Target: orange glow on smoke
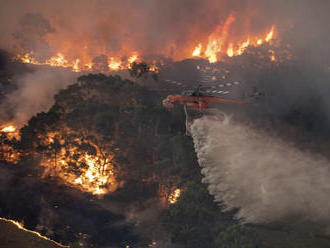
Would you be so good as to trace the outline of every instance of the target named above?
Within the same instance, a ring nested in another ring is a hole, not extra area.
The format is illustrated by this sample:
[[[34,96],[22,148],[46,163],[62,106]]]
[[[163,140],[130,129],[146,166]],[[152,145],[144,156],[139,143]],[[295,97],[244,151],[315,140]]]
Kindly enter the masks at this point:
[[[79,40],[74,42],[70,40],[63,40],[55,35],[50,35],[47,41],[55,46],[56,53],[46,59],[41,59],[38,55],[38,51],[31,51],[18,54],[16,58],[24,63],[28,63],[38,65],[44,65],[68,68],[76,72],[84,71],[101,70],[102,72],[122,70],[131,68],[131,64],[135,62],[141,62],[144,55],[141,51],[137,51],[132,43],[122,44],[118,50],[109,52],[106,43],[99,41],[97,46],[90,40]],[[274,40],[277,33],[274,25],[257,33],[247,30],[237,33],[237,25],[240,19],[231,14],[219,25],[213,30],[207,34],[203,34],[203,36],[196,36],[185,45],[185,49],[175,50],[175,43],[170,50],[166,44],[160,54],[166,57],[178,60],[186,59],[191,57],[199,57],[207,59],[210,63],[214,63],[224,58],[242,55],[249,46],[257,47],[266,43],[270,43]],[[106,66],[96,66],[100,61],[93,60],[101,55],[105,57]]]

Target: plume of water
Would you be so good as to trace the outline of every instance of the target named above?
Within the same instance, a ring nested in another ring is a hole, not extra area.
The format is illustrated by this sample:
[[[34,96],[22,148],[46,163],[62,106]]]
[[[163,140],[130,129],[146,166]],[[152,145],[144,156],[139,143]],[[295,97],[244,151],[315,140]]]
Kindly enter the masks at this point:
[[[214,197],[216,202],[221,202],[224,206],[224,210],[238,209],[236,217],[252,223],[263,223],[280,221],[292,217],[299,217],[300,220],[318,223],[330,223],[330,171],[329,173],[330,163],[326,158],[316,154],[301,151],[291,144],[284,141],[277,137],[270,136],[244,124],[237,123],[227,116],[222,114],[221,116],[205,116],[194,121],[191,127],[191,131],[199,163],[202,168],[203,182],[208,184],[209,191]]]

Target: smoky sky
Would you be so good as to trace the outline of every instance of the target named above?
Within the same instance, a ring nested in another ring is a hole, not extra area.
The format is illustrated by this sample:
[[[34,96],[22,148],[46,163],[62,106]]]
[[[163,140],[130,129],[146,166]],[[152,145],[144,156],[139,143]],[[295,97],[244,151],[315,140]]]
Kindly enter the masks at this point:
[[[74,51],[88,46],[90,55],[97,56],[103,53],[115,53],[129,49],[138,51],[146,55],[151,54],[162,54],[174,58],[180,58],[190,50],[194,42],[205,41],[210,33],[227,18],[230,14],[234,15],[236,20],[231,31],[233,35],[239,35],[247,32],[251,34],[259,33],[274,24],[278,27],[279,32],[286,31],[290,27],[298,25],[299,34],[295,34],[296,39],[303,43],[317,40],[321,42],[321,37],[327,29],[329,18],[327,14],[330,5],[328,1],[282,0],[277,1],[263,0],[240,0],[236,1],[222,0],[208,0],[204,1],[192,0],[177,1],[173,0],[160,1],[156,0],[143,0],[139,1],[131,0],[116,1],[112,0],[92,0],[50,1],[34,0],[30,1],[16,0],[1,0],[0,17],[0,30],[2,34],[0,47],[13,51],[18,48],[22,48],[35,51],[41,56],[57,50],[59,46],[63,47],[63,40],[70,41],[71,44],[77,44],[77,48],[73,46],[67,48]],[[26,29],[27,23],[35,23],[34,27],[40,36],[35,39],[30,39],[35,30]]]

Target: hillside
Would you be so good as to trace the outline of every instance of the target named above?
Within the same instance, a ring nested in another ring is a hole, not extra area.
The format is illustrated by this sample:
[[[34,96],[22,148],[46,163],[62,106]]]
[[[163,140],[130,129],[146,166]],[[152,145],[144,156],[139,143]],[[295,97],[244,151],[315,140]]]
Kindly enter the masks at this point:
[[[234,212],[222,213],[209,194],[205,185],[201,183],[201,176],[191,137],[185,136],[184,115],[182,109],[177,109],[171,112],[164,110],[158,101],[161,96],[128,80],[124,80],[117,76],[105,76],[100,73],[79,77],[78,82],[59,92],[55,97],[56,102],[49,112],[36,114],[20,132],[21,140],[11,139],[2,133],[2,143],[11,148],[3,158],[11,158],[10,154],[18,154],[19,158],[15,165],[10,161],[3,160],[1,170],[6,179],[2,182],[0,207],[3,216],[13,216],[24,221],[29,229],[38,230],[59,242],[75,247],[80,243],[90,247],[123,246],[141,247],[152,244],[173,247],[244,247],[285,247],[289,244],[294,247],[329,247],[330,241],[314,234],[306,235],[303,230],[297,231],[287,229],[277,225],[273,227],[241,225],[234,218]],[[182,193],[178,199],[172,193],[179,189]]]
[[[23,248],[21,247],[28,248],[58,248],[63,247],[58,245],[57,245],[52,242],[39,237],[36,235],[32,233],[27,232],[18,228],[15,224],[2,220],[0,220],[0,247],[3,248]]]

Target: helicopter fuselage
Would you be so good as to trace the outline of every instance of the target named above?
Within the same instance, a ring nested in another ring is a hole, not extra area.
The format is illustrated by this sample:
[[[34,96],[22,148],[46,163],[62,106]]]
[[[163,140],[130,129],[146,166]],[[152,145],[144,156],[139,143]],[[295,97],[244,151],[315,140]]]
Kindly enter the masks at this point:
[[[241,104],[245,104],[249,102],[250,100],[249,98],[245,100],[236,100],[217,97],[204,95],[205,96],[197,96],[175,95],[169,95],[168,97],[164,99],[162,103],[165,108],[170,109],[174,108],[174,104],[186,105],[187,108],[194,109],[204,109],[208,108],[208,104],[211,103],[228,103]]]

